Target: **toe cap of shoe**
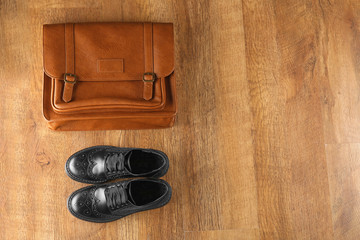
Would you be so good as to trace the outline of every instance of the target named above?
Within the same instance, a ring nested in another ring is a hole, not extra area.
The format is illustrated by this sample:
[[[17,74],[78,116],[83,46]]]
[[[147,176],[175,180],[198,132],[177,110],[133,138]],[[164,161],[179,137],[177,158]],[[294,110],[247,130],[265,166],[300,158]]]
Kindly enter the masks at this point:
[[[69,175],[80,179],[89,179],[87,172],[88,166],[89,168],[89,163],[86,159],[80,158],[77,156],[71,156],[73,157],[69,158],[66,164],[66,170]]]
[[[92,213],[92,202],[87,191],[77,191],[79,192],[75,192],[69,197],[68,202],[68,207],[70,211],[74,214],[78,216],[86,216],[91,217]]]

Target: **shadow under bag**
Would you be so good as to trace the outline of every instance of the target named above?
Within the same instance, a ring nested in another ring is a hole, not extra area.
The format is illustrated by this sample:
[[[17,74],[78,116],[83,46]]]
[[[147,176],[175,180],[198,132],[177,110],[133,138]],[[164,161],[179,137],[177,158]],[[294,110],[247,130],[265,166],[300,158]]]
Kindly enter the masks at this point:
[[[68,23],[60,24],[43,25],[43,50],[44,72],[43,103],[43,113],[49,127],[54,130],[101,130],[124,129],[145,129],[170,127],[174,124],[176,112],[176,97],[174,67],[174,48],[173,27],[171,23]]]

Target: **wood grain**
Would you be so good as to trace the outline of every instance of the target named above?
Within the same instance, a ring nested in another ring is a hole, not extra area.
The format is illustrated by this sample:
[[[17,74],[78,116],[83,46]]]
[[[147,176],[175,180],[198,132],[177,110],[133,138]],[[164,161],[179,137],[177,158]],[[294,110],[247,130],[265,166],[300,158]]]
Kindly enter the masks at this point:
[[[258,208],[259,226],[262,238],[289,239],[329,239],[333,237],[330,207],[329,188],[327,175],[320,98],[320,88],[318,79],[320,72],[317,57],[321,55],[321,43],[319,39],[320,25],[318,21],[319,5],[311,1],[244,1],[244,21],[247,61],[247,75],[249,83],[254,129],[254,149],[258,198]]]
[[[331,197],[334,228],[334,233],[335,239],[356,239],[360,234],[359,223],[360,225],[360,183],[359,179],[360,169],[360,164],[359,160],[360,156],[360,144],[351,144],[345,143],[343,144],[328,144],[326,148],[328,163],[330,189]]]
[[[232,230],[225,230],[203,231],[193,231],[185,232],[184,237],[185,240],[196,240],[200,239],[213,240],[224,240],[222,239],[231,240],[239,240],[258,239],[259,237],[259,232],[255,229],[236,229]]]
[[[359,102],[360,82],[360,2],[355,0],[334,1],[330,0],[311,1],[209,0],[135,0],[113,1],[80,0],[76,1],[52,0],[0,0],[0,157],[0,225],[1,239],[171,239],[359,239],[360,187],[359,167],[360,145]],[[47,129],[42,116],[42,25],[48,23],[77,22],[92,22],[97,21],[141,21],[174,22],[175,56],[179,112],[174,128],[159,130],[72,132],[55,132]],[[64,163],[71,154],[80,149],[98,144],[105,144],[126,147],[147,147],[163,150],[170,157],[170,170],[164,178],[172,185],[174,192],[171,202],[162,208],[132,215],[115,222],[100,224],[85,222],[73,217],[66,208],[66,199],[74,191],[86,185],[72,181],[64,172]]]
[[[360,133],[360,109],[359,99],[360,87],[359,83],[360,77],[360,3],[357,1],[335,1],[322,4],[324,19],[323,41],[324,45],[324,77],[322,79],[322,91],[321,100],[324,123],[327,162],[329,177],[330,195],[332,210],[333,227],[335,239],[358,239],[360,235],[359,221],[360,217],[360,178],[359,171],[360,147],[359,143]]]

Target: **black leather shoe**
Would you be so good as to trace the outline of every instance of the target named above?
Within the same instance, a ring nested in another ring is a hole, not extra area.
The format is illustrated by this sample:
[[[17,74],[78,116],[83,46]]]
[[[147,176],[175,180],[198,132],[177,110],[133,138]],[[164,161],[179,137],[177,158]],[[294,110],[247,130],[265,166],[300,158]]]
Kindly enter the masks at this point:
[[[82,220],[101,223],[113,221],[134,213],[161,207],[167,204],[171,198],[172,190],[169,184],[163,180],[159,179],[135,179],[126,181],[90,186],[79,189],[70,195],[67,206],[70,212],[76,217]]]
[[[74,180],[85,183],[102,183],[115,178],[142,177],[161,177],[167,172],[169,165],[169,160],[165,153],[157,150],[150,149],[128,148],[121,148],[110,146],[96,146],[84,149],[72,155],[66,162],[65,169],[68,176]]]

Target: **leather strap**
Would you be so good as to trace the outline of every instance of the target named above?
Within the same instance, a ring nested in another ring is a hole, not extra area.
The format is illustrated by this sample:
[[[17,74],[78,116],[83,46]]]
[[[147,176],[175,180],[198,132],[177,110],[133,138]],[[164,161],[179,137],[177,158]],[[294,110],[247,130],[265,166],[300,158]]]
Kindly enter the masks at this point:
[[[154,68],[153,65],[153,28],[152,23],[144,23],[144,44],[145,66],[145,73],[143,77],[144,84],[143,93],[143,98],[146,100],[151,100],[153,97],[153,87],[155,79],[155,74],[153,74]]]
[[[64,77],[64,82],[63,97],[62,97],[64,102],[68,102],[72,101],[73,89],[76,82],[75,69],[74,42],[74,24],[72,23],[69,23],[65,24],[65,43],[66,67]]]

